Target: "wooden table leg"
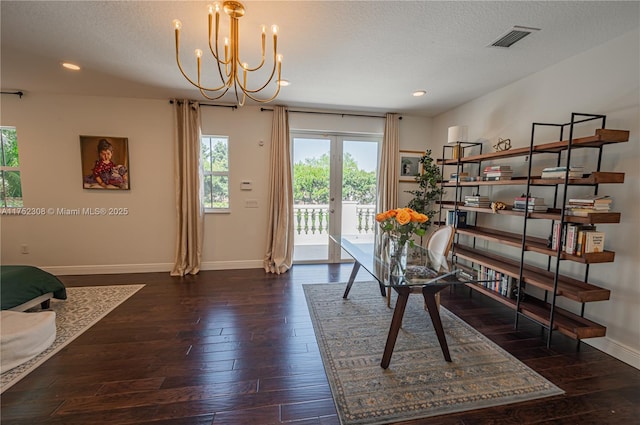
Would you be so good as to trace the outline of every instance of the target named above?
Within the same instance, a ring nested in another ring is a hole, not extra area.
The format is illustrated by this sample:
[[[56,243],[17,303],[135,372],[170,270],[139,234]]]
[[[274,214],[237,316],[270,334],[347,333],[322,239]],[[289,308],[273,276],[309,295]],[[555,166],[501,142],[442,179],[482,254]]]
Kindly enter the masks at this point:
[[[448,363],[452,361],[450,355],[439,312],[438,306],[435,297],[436,294],[447,286],[431,285],[427,285],[422,288],[423,296],[435,330],[440,345],[445,359]]]
[[[383,369],[387,369],[390,363],[391,358],[397,338],[402,322],[404,313],[410,292],[410,288],[405,287],[403,288],[394,288],[398,292],[398,296],[396,302],[391,324],[382,359],[381,366]]]
[[[352,285],[355,279],[360,267],[360,263],[356,261],[355,262],[352,271],[343,296],[344,299],[346,299],[350,291]]]

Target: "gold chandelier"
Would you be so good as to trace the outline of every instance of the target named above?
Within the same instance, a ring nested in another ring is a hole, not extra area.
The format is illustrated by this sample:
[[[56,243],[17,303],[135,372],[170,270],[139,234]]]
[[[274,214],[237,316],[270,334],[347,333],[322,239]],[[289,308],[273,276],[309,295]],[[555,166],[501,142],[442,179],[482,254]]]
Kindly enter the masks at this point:
[[[240,60],[239,37],[239,26],[238,19],[244,15],[245,11],[244,6],[239,1],[223,1],[222,8],[230,18],[230,26],[229,37],[224,39],[224,57],[219,54],[219,32],[220,4],[216,3],[208,6],[209,10],[208,19],[208,36],[209,49],[217,64],[218,73],[222,83],[219,87],[207,87],[201,83],[201,60],[203,52],[199,49],[195,50],[197,65],[197,82],[192,80],[185,72],[180,61],[179,46],[182,23],[177,19],[172,22],[175,30],[176,61],[182,75],[193,85],[198,88],[202,95],[209,100],[218,100],[227,93],[231,87],[234,87],[236,99],[239,106],[243,106],[247,97],[259,103],[269,102],[276,98],[279,93],[281,84],[281,68],[282,56],[277,54],[277,35],[278,29],[277,25],[272,25],[273,39],[273,66],[269,78],[260,88],[250,89],[247,84],[247,74],[262,68],[265,63],[265,50],[266,28],[262,25],[262,56],[260,64],[253,68]],[[261,99],[254,95],[266,88],[273,80],[277,68],[276,91],[269,99]],[[213,36],[213,26],[214,12],[215,14],[215,40]],[[216,93],[211,95],[207,93]],[[242,94],[239,98],[240,91]]]

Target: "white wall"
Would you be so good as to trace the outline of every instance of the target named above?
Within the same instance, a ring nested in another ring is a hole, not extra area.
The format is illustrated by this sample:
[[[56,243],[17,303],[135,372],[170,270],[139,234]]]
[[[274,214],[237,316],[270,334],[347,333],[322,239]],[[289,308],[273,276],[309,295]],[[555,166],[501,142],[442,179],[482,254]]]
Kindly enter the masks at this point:
[[[454,125],[469,125],[469,141],[485,139],[484,152],[490,152],[498,137],[511,139],[514,147],[529,146],[532,122],[561,123],[570,121],[572,112],[606,114],[608,128],[630,130],[630,139],[628,143],[605,146],[601,170],[625,172],[625,183],[621,185],[601,185],[599,193],[614,196],[613,210],[622,212],[621,224],[602,224],[597,227],[606,232],[606,248],[615,252],[615,262],[591,265],[588,281],[611,290],[611,300],[587,304],[585,316],[607,327],[607,337],[586,340],[590,343],[640,368],[640,286],[637,281],[640,274],[640,146],[639,140],[640,103],[640,35],[637,30],[555,65],[434,118],[432,138],[434,151],[446,141],[447,127]],[[483,225],[520,229],[521,223],[499,216],[495,218],[482,215]],[[524,187],[487,190],[492,200],[511,201]],[[589,168],[596,167],[591,159],[598,153],[585,149],[577,152],[575,159]],[[578,265],[562,263],[562,271],[580,278],[582,268]],[[527,173],[524,158],[502,161],[513,166],[517,171]],[[558,134],[541,134],[535,141],[540,143],[558,140]],[[533,194],[551,199],[554,193],[535,187]],[[572,188],[574,194],[592,193],[590,188]],[[586,127],[579,135],[593,134],[593,127]],[[545,165],[536,158],[534,164],[539,168]]]
[[[34,264],[54,272],[75,273],[105,273],[132,270],[142,271],[164,269],[172,262],[175,221],[172,151],[173,115],[169,101],[120,99],[97,97],[52,96],[35,93],[29,93],[21,99],[16,96],[3,95],[1,99],[1,124],[17,127],[23,192],[25,206],[59,209],[127,207],[127,216],[69,216],[54,214],[43,216],[0,216],[2,264]],[[79,135],[128,137],[131,191],[83,190]],[[30,254],[20,253],[22,244],[28,245]]]
[[[29,92],[24,98],[2,95],[0,124],[17,127],[25,206],[59,209],[127,207],[127,216],[68,216],[53,214],[42,216],[0,216],[1,264],[33,264],[57,274],[78,274],[157,271],[170,271],[174,257],[175,211],[173,176],[174,111],[168,101],[96,97],[57,96]],[[205,218],[205,241],[203,249],[203,269],[261,268],[266,244],[267,212],[267,191],[272,114],[257,107],[235,109],[202,106],[202,133],[229,136],[231,212],[221,214],[207,214]],[[82,188],[79,135],[100,135],[129,138],[130,191],[87,190]],[[385,119],[291,113],[290,118],[291,128],[348,132],[383,133]],[[426,118],[404,116],[400,125],[402,149],[424,150],[429,129]],[[242,180],[252,181],[252,191],[239,190]],[[257,201],[258,208],[246,208],[247,200]],[[21,254],[22,244],[28,245],[30,254]]]

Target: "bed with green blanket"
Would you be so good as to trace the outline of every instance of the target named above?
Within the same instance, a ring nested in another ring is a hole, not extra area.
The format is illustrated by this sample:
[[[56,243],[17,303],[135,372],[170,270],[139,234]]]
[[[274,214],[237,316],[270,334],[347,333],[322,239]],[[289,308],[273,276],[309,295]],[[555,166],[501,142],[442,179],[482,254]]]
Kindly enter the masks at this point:
[[[64,284],[55,276],[43,270],[33,266],[19,265],[4,265],[0,267],[0,292],[1,310],[7,310],[24,311],[39,304],[46,303],[52,298],[66,300],[66,290]]]

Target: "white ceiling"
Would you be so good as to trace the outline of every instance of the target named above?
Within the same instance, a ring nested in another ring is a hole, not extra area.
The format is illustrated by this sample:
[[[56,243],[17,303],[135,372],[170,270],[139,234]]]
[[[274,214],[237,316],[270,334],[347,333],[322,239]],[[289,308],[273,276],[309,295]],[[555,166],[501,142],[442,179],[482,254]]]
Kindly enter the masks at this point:
[[[282,78],[291,81],[291,86],[283,88],[275,103],[304,108],[317,108],[348,111],[395,112],[427,116],[433,116],[637,28],[640,23],[640,1],[245,1],[246,15],[240,19],[242,57],[253,66],[259,58],[259,25],[276,23],[280,26],[278,50],[284,56]],[[175,1],[1,1],[0,5],[1,21],[1,87],[3,91],[17,89],[25,91],[123,97],[203,99],[180,74],[176,66],[172,20],[178,18],[183,22],[182,41],[183,63],[191,65],[194,47],[207,48],[207,2]],[[486,47],[515,25],[541,28],[509,49]],[[61,61],[71,61],[83,67],[78,73],[61,69]],[[427,96],[415,98],[410,94],[417,90],[427,90]],[[233,102],[232,97],[225,97],[221,103]],[[224,35],[228,25],[224,15]],[[272,45],[268,36],[267,49]]]

